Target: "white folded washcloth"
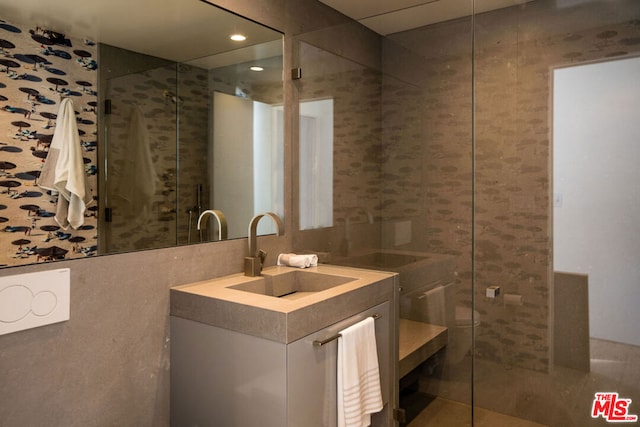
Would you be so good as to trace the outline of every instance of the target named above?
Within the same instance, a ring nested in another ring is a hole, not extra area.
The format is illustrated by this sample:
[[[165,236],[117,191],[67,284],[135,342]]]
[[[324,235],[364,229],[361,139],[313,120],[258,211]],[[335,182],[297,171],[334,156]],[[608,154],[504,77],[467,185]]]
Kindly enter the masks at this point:
[[[279,254],[277,261],[277,265],[294,267],[301,268],[305,268],[310,267],[317,266],[318,262],[318,258],[317,255],[311,254],[303,254],[299,255],[294,253],[288,253],[284,254]]]
[[[371,424],[371,414],[378,412],[383,409],[375,335],[375,326],[373,317],[369,317],[341,331],[338,341],[337,390],[338,427],[365,427]]]

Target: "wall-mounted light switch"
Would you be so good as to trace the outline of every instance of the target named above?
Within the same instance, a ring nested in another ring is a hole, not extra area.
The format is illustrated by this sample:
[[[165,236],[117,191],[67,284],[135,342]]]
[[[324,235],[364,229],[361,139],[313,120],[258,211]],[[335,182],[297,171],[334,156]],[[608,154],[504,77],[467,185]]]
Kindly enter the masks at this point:
[[[65,268],[41,272],[0,277],[0,335],[60,322],[70,319],[70,269]]]
[[[563,194],[561,193],[554,193],[553,198],[553,206],[556,208],[561,208],[563,205]]]
[[[399,246],[411,243],[412,233],[412,223],[409,219],[405,221],[399,221],[394,224],[395,231],[394,236],[395,236],[394,243],[395,246]]]

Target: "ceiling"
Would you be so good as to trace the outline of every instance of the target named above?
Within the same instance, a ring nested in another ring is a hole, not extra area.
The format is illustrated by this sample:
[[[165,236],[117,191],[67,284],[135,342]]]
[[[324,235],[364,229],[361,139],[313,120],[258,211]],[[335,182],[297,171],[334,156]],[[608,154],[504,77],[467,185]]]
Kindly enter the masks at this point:
[[[241,31],[248,33],[249,37],[244,50],[239,50],[232,55],[249,54],[248,58],[270,57],[272,50],[281,50],[281,35],[272,30],[213,6],[204,1],[190,0],[59,0],[53,1],[31,0],[22,0],[3,4],[2,18],[79,36],[135,51],[182,62],[221,53],[234,51],[241,46],[231,44],[227,36],[232,32]],[[533,0],[319,0],[327,5],[358,21],[379,34],[385,35],[471,15],[474,6],[476,13],[522,4]]]
[[[533,0],[319,0],[323,3],[361,23],[372,30],[382,35],[386,35],[420,27],[438,22],[446,21],[471,15],[475,7],[475,13],[480,13],[525,3]]]
[[[243,46],[252,55],[264,53],[261,44],[276,41],[281,51],[281,35],[277,32],[202,1],[190,0],[60,0],[53,1],[32,0],[21,0],[12,2],[3,1],[1,18],[12,22],[36,26],[158,57],[183,62],[224,52],[231,52]],[[242,31],[248,38],[245,43],[230,42],[228,35]]]

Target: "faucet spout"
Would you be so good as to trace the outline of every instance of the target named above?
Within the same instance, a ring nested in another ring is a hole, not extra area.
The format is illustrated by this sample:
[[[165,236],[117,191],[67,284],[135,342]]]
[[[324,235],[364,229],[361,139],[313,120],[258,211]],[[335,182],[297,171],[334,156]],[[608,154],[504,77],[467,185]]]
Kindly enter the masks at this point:
[[[267,212],[263,214],[258,214],[251,219],[248,229],[248,240],[249,256],[245,258],[245,275],[251,277],[260,275],[263,263],[266,256],[266,252],[257,250],[257,227],[260,220],[266,216],[271,217],[276,225],[276,235],[280,236],[283,234],[284,228],[283,222],[277,214],[271,212]]]
[[[228,231],[227,222],[225,217],[223,213],[219,210],[204,210],[200,215],[198,219],[197,226],[197,230],[201,230],[201,223],[203,219],[208,215],[212,215],[217,220],[218,226],[218,240],[226,240],[228,236]]]
[[[355,207],[346,209],[345,221],[348,226],[351,221],[351,217],[354,216],[360,212],[363,214],[366,219],[366,223],[373,224],[374,222],[373,214],[371,212],[360,206]]]

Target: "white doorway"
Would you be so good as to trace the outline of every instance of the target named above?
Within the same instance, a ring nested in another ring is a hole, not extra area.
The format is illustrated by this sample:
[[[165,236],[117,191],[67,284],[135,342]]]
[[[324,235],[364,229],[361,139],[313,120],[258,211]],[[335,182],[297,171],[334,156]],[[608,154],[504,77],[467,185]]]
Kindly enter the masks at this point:
[[[554,270],[589,275],[589,318],[592,337],[640,346],[640,333],[637,328],[640,322],[640,201],[640,58],[627,58],[557,69],[553,72],[553,136]]]

